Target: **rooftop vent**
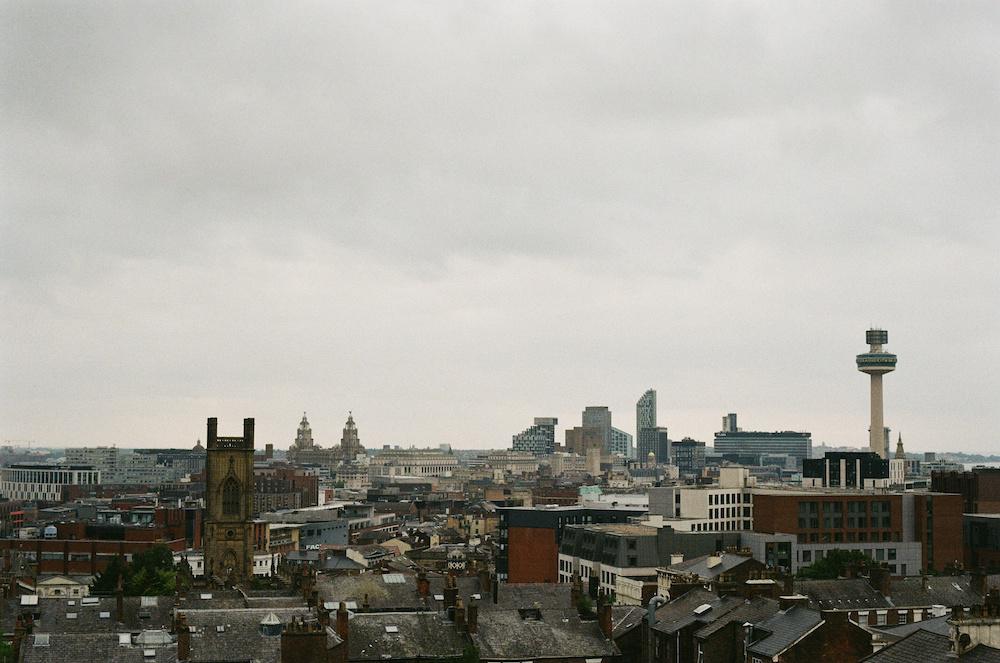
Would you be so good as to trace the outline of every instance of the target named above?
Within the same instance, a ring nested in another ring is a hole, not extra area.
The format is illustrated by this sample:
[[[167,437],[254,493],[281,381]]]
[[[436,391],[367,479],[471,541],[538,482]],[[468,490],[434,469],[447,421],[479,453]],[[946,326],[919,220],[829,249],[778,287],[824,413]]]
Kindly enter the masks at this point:
[[[216,628],[216,632],[221,633],[225,632],[225,626],[223,625],[217,625]]]
[[[692,612],[696,615],[702,615],[706,613],[712,609],[711,605],[706,603],[698,606]]]

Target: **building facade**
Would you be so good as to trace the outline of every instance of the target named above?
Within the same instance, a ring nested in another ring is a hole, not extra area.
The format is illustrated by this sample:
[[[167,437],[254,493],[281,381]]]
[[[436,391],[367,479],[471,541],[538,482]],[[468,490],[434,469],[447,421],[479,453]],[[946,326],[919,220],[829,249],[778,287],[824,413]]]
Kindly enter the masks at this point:
[[[217,418],[208,418],[207,429],[206,489],[204,550],[206,570],[211,576],[239,584],[248,582],[253,576],[253,557],[254,547],[253,524],[254,464],[254,421],[251,417],[243,420],[243,437],[219,437]]]
[[[521,452],[537,455],[545,455],[555,453],[555,429],[558,423],[558,419],[554,417],[536,417],[532,426],[519,433],[512,436],[512,451]]]
[[[100,471],[92,466],[83,465],[38,464],[32,463],[15,463],[0,469],[0,496],[13,500],[49,502],[63,502],[66,489],[75,486],[92,487],[101,484],[102,479]]]
[[[635,449],[632,435],[612,426],[609,450],[610,454],[616,454],[631,459],[635,459]]]
[[[847,488],[867,489],[872,488],[886,488],[890,483],[890,461],[872,452],[828,452],[823,458],[802,460],[802,483],[804,487]]]
[[[607,406],[587,406],[582,413],[582,424],[583,428],[597,430],[602,442],[602,450],[606,452],[610,452],[612,423],[612,414],[610,410]]]
[[[741,430],[729,431],[716,432],[714,442],[714,453],[721,455],[731,454],[736,455],[786,455],[796,459],[797,464],[801,466],[803,460],[810,458],[812,442],[810,433],[790,431],[772,432],[746,431]]]
[[[681,474],[692,475],[700,475],[705,466],[705,443],[688,438],[684,438],[680,441],[669,443],[672,463],[677,466]]]
[[[447,477],[452,475],[458,466],[458,459],[451,451],[447,452],[435,449],[397,449],[387,448],[377,452],[371,460],[371,471],[373,476]]]

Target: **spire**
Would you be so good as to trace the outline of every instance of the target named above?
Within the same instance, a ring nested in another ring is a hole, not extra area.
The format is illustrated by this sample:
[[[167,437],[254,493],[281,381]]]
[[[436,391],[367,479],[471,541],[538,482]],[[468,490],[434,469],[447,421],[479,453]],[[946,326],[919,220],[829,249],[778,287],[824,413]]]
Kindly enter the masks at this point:
[[[897,444],[895,454],[895,459],[905,460],[905,454],[901,437],[901,432],[898,436]]]

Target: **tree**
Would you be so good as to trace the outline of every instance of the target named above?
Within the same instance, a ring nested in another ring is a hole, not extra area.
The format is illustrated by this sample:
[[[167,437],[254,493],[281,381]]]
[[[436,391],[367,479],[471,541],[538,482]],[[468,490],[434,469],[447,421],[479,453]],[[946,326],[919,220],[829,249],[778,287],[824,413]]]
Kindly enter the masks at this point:
[[[94,593],[114,593],[117,589],[119,577],[123,577],[124,593],[130,596],[156,596],[173,595],[176,585],[176,571],[173,560],[173,552],[164,544],[157,544],[149,549],[133,556],[132,562],[125,565],[120,557],[115,557],[105,570],[97,577],[92,585]]]
[[[824,557],[811,565],[800,569],[798,575],[802,579],[835,579],[847,575],[847,569],[851,566],[862,567],[872,563],[871,558],[863,553],[858,551],[834,549],[828,551]]]

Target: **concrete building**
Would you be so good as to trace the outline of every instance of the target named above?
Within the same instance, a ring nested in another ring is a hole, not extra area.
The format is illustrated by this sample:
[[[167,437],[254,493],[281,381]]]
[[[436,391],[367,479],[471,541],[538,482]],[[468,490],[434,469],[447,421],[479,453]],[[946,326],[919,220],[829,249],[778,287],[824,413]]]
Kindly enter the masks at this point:
[[[657,529],[641,524],[612,523],[571,525],[565,526],[559,550],[559,582],[568,583],[576,573],[587,584],[591,578],[596,578],[599,591],[609,594],[617,592],[618,578],[625,577],[636,579],[655,579],[657,567],[661,562],[657,546]]]
[[[536,455],[547,455],[555,452],[555,429],[559,420],[555,417],[536,417],[532,426],[519,433],[512,436],[512,451],[530,453]]]
[[[75,465],[20,463],[15,463],[0,469],[0,496],[12,500],[48,502],[64,502],[64,491],[71,487],[78,486],[94,487],[100,484],[102,479],[99,470],[89,465]]]
[[[883,394],[883,376],[887,373],[895,370],[897,359],[896,355],[883,351],[883,346],[888,340],[887,331],[878,329],[869,329],[866,333],[866,341],[870,346],[869,352],[857,355],[856,360],[858,370],[870,376],[870,416],[869,439],[870,452],[879,454],[884,460],[888,458],[887,442],[884,429]]]
[[[657,487],[649,489],[649,512],[651,517],[660,516],[664,522],[679,531],[698,532],[728,532],[752,529],[754,509],[752,490],[756,484],[748,469],[740,467],[722,467],[720,471],[720,478],[718,484]]]
[[[597,450],[599,456],[604,450],[604,440],[600,430],[596,428],[575,427],[565,430],[565,450],[570,453],[586,457],[589,450]]]
[[[420,449],[414,448],[406,449],[390,448],[386,446],[375,454],[370,463],[372,476],[450,477],[458,467],[458,460],[454,453],[437,449]]]

